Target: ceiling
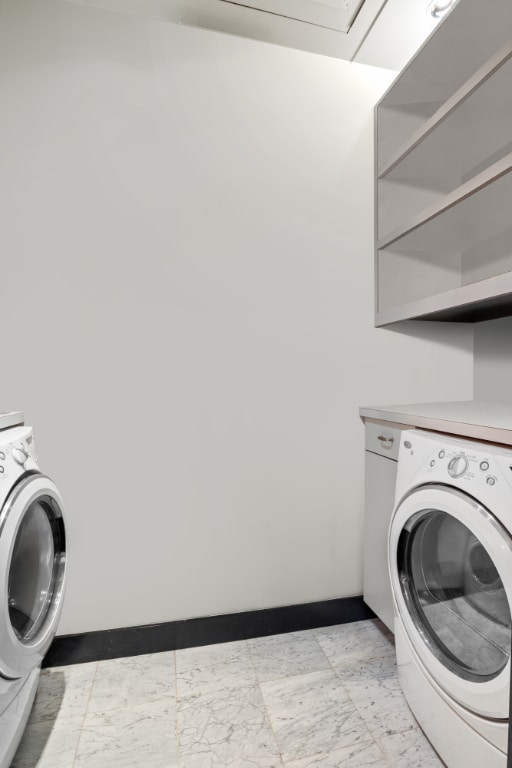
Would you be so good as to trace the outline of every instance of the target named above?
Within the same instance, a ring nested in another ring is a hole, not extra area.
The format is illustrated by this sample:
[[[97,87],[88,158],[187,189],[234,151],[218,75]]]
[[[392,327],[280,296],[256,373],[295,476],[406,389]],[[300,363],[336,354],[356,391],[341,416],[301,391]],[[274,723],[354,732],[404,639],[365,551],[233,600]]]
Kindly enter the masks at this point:
[[[427,11],[428,0],[71,0],[83,4],[103,7],[227,33],[399,71],[407,62],[433,30],[438,22]]]
[[[220,31],[344,59],[352,59],[387,0],[365,0],[361,3],[348,2],[344,14],[341,0],[337,0],[337,8],[315,0],[301,0],[299,9],[295,0],[248,0],[252,7],[240,4],[246,0],[184,0],[180,18],[181,23]],[[283,6],[294,7],[287,16],[283,14]],[[260,11],[255,8],[256,4],[260,6]],[[276,9],[269,13],[269,7]]]

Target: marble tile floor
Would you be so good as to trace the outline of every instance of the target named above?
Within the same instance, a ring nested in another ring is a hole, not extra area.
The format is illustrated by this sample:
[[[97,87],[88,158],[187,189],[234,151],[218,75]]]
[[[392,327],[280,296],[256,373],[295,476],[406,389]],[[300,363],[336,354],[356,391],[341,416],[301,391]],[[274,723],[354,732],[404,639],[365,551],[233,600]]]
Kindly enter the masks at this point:
[[[409,711],[398,684],[392,638],[377,619],[226,644],[44,670],[26,731],[11,768],[342,768],[439,768],[443,765],[423,735]]]

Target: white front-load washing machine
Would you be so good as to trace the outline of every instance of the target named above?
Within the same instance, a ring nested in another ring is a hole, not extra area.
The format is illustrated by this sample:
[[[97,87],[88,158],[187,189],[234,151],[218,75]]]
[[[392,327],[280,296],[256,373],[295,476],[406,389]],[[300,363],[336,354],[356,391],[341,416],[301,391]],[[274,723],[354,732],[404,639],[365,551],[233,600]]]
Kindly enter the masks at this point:
[[[389,568],[394,601],[396,652],[400,680],[410,708],[437,752],[449,768],[506,768],[507,762],[510,672],[512,583],[512,449],[411,429],[401,434],[395,504],[389,532]]]
[[[12,426],[15,414],[0,414],[0,768],[8,768],[23,733],[36,691],[41,662],[54,636],[61,611],[66,569],[66,540],[61,497],[53,482],[41,472],[38,466],[32,428],[23,426]],[[16,414],[19,422],[23,423],[22,414]]]

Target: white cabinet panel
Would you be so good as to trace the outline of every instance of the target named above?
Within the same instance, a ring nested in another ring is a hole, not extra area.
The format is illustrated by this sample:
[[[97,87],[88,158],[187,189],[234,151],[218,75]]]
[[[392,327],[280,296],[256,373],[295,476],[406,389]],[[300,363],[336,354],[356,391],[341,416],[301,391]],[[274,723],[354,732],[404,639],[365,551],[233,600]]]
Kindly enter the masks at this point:
[[[364,600],[383,622],[393,631],[393,607],[388,568],[387,541],[389,524],[393,510],[397,468],[397,461],[366,450],[365,455],[365,527],[364,550]]]

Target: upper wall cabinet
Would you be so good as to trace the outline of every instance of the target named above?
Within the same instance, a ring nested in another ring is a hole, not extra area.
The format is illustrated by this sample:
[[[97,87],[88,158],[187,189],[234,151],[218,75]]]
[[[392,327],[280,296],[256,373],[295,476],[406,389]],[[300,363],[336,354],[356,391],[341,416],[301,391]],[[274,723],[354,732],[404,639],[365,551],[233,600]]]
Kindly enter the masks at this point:
[[[493,0],[492,5],[478,0],[461,0],[417,53],[376,107],[376,326],[412,318],[471,322],[512,314],[512,0]]]

